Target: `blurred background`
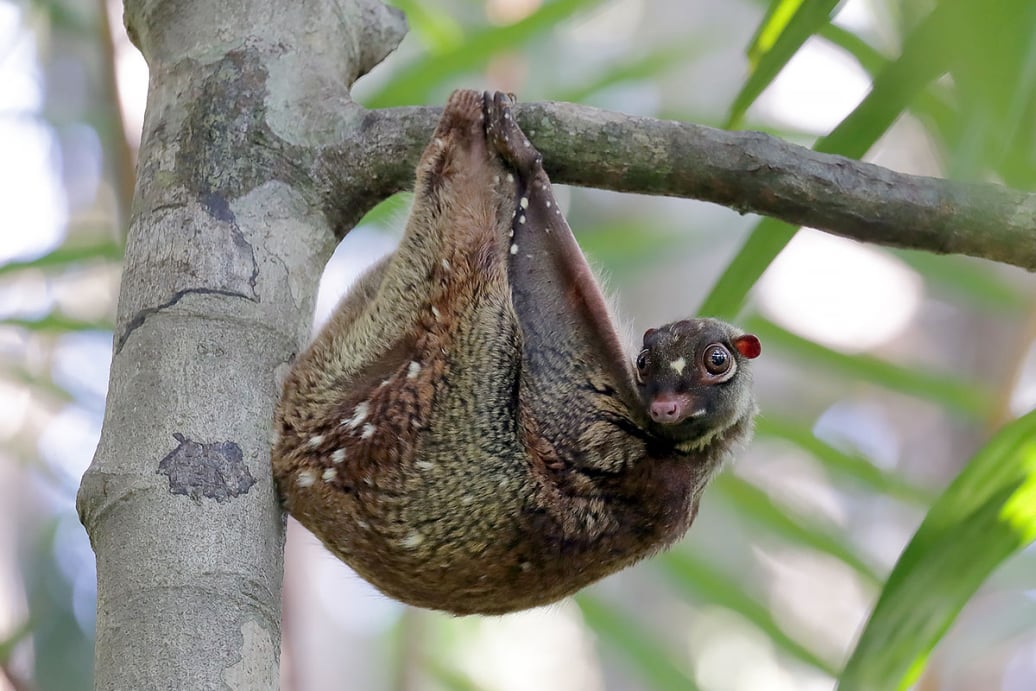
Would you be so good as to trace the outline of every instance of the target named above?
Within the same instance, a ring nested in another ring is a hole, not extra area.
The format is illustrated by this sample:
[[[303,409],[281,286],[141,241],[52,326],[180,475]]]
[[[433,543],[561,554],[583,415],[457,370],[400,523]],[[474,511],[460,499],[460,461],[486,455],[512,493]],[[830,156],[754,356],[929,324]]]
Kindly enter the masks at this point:
[[[755,368],[761,411],[756,442],[715,482],[688,537],[671,552],[615,576],[558,605],[507,617],[459,619],[405,608],[378,595],[293,523],[289,529],[284,608],[283,688],[293,691],[364,689],[826,691],[841,668],[891,568],[931,504],[994,431],[1036,405],[1036,281],[1024,271],[988,262],[868,247],[804,228],[790,240],[793,229],[755,217],[704,203],[559,187],[558,194],[585,250],[605,278],[633,332],[699,311],[724,314],[759,334],[765,352]],[[369,107],[441,103],[454,86],[510,90],[524,100],[569,100],[631,113],[770,132],[800,144],[860,158],[910,173],[1036,188],[1036,18],[1028,2],[978,3],[944,21],[950,0],[857,0],[805,3],[825,8],[771,74],[764,58],[785,15],[803,3],[757,0],[404,0],[412,31],[397,52],[355,86],[355,97]],[[102,0],[0,0],[0,691],[91,689],[95,585],[93,553],[75,512],[73,497],[99,437],[111,350],[111,331],[147,84],[147,67],[121,27],[121,3]],[[1030,547],[1000,564],[930,657],[916,689],[1021,691],[1036,689],[1036,555]],[[323,320],[360,270],[393,247],[404,223],[408,194],[379,205],[341,245],[324,274],[316,319]]]

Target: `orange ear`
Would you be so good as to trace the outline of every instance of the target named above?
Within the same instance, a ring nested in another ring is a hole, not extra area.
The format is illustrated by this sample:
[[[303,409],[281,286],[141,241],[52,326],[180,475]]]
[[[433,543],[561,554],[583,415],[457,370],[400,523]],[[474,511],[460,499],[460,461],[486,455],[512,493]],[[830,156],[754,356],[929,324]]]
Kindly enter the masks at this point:
[[[734,339],[733,344],[738,351],[746,358],[753,359],[759,356],[761,352],[761,345],[759,340],[755,335],[749,334],[745,334]]]

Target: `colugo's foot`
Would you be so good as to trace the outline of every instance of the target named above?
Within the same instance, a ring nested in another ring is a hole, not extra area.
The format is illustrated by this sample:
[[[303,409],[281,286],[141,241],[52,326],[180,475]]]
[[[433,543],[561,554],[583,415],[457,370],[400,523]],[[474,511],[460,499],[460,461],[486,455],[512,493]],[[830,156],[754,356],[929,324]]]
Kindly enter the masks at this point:
[[[542,156],[521,130],[514,118],[511,107],[514,101],[513,96],[499,91],[492,95],[487,93],[485,97],[486,109],[486,134],[490,144],[504,160],[524,177],[531,178],[541,168]]]
[[[483,96],[478,91],[461,89],[453,92],[449,97],[435,132],[436,137],[460,136],[465,139],[480,140],[483,120]]]
[[[471,90],[456,90],[450,95],[432,139],[424,152],[418,173],[439,186],[442,182],[458,173],[489,160],[484,131],[484,110],[482,93]]]

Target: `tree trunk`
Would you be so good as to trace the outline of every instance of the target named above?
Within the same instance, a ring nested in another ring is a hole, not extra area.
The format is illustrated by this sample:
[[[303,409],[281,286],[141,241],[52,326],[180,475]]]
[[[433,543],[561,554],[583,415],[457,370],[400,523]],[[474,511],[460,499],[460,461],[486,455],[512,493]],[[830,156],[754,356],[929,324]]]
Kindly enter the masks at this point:
[[[336,239],[309,166],[328,140],[342,143],[342,133],[353,129],[348,86],[394,48],[406,30],[401,15],[372,0],[285,2],[250,0],[216,3],[187,0],[126,0],[127,29],[149,63],[151,79],[119,304],[107,405],[100,443],[79,491],[78,507],[97,556],[98,586],[95,687],[99,689],[272,689],[278,686],[283,526],[269,467],[269,433],[281,373],[308,338],[317,281]]]

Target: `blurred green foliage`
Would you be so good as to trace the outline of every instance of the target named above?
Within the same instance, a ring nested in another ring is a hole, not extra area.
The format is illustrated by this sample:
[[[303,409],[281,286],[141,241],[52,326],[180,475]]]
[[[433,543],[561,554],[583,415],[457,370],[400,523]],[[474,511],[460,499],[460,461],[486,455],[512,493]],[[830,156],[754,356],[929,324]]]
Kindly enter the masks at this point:
[[[920,402],[969,431],[978,453],[949,460],[960,472],[948,487],[882,466],[860,450],[814,434],[821,404],[791,403],[781,410],[763,409],[757,431],[761,444],[791,446],[845,493],[928,513],[890,574],[843,526],[802,511],[755,478],[732,472],[720,477],[708,498],[745,521],[743,536],[830,558],[850,569],[878,603],[846,664],[808,636],[792,630],[774,613],[744,554],[731,558],[698,534],[653,563],[653,573],[675,602],[726,608],[767,637],[781,656],[838,679],[842,689],[901,689],[917,682],[934,647],[985,579],[1036,536],[1034,438],[1036,419],[1031,414],[1003,427],[1022,355],[996,351],[1019,360],[1010,377],[984,377],[983,360],[971,371],[890,359],[887,353],[846,353],[796,334],[757,313],[750,299],[752,288],[799,229],[772,219],[759,219],[718,272],[699,312],[740,320],[760,335],[770,357],[786,358],[788,368],[840,386],[892,393]],[[745,50],[747,73],[718,124],[780,131],[752,108],[804,46],[821,41],[855,61],[872,79],[871,90],[839,124],[809,141],[816,150],[861,158],[904,116],[920,122],[948,177],[1004,183],[1031,191],[1036,185],[1036,4],[1029,0],[912,2],[874,1],[888,31],[880,37],[831,23],[841,4],[832,0],[759,0]],[[536,52],[549,53],[559,27],[610,5],[599,0],[545,0],[510,22],[491,21],[486,5],[470,0],[436,3],[396,0],[412,26],[408,47],[357,89],[368,108],[440,102],[452,87],[484,82],[488,70],[505,60],[533,63],[522,95],[543,99],[610,103],[623,88],[663,91],[676,75],[708,57],[721,41],[707,37],[666,40],[618,51],[578,72],[546,73]],[[119,111],[102,85],[114,75],[107,27],[95,10],[69,0],[39,0],[24,6],[26,30],[72,41],[42,43],[40,59],[45,66],[85,54],[90,65],[91,95],[74,108],[50,92],[41,114],[57,132],[70,122],[88,123],[105,143],[104,173],[116,188],[125,168]],[[35,653],[35,682],[43,689],[89,688],[89,639],[73,615],[71,587],[56,564],[53,530],[41,529],[26,538],[22,575],[28,587],[29,623],[0,640],[0,670],[22,638],[31,637]],[[697,689],[700,683],[685,656],[653,622],[637,617],[636,606],[601,590],[576,598],[583,618],[605,648],[616,650],[632,686],[647,689]],[[1036,304],[1016,276],[984,262],[888,250],[921,276],[930,295],[957,308],[1013,323],[1033,320]],[[574,211],[591,222],[580,238],[588,252],[620,278],[664,262],[668,253],[708,249],[663,218],[584,213],[576,201]],[[116,266],[120,253],[122,208],[108,214],[103,232],[72,215],[65,243],[40,257],[0,265],[0,280],[12,283],[30,275],[61,276],[88,266]],[[110,329],[112,315],[69,315],[57,307],[40,314],[0,314],[0,327],[52,345],[67,332]],[[5,377],[29,386],[56,407],[83,399],[44,370],[0,360]],[[426,674],[444,689],[479,688],[431,641]],[[401,194],[371,211],[364,223],[382,227],[406,205]],[[657,109],[667,117],[706,121],[661,98]],[[55,482],[35,450],[28,450],[44,482]]]

